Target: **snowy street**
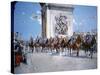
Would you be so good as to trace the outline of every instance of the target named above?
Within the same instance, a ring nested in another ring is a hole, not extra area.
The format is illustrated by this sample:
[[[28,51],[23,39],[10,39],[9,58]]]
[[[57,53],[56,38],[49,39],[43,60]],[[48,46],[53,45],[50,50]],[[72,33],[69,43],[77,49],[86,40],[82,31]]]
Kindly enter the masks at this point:
[[[80,51],[80,53],[79,57],[75,56],[74,53],[71,57],[70,55],[66,53],[67,54],[56,54],[46,53],[42,53],[38,52],[40,53],[35,52],[31,53],[27,53],[26,58],[27,56],[27,64],[21,63],[20,66],[15,67],[15,72],[16,74],[23,73],[30,73],[43,72],[47,72],[62,71],[77,70],[81,70],[92,69],[96,69],[97,67],[97,55],[96,53],[94,54],[92,60],[90,57],[86,57],[86,56],[83,51]]]

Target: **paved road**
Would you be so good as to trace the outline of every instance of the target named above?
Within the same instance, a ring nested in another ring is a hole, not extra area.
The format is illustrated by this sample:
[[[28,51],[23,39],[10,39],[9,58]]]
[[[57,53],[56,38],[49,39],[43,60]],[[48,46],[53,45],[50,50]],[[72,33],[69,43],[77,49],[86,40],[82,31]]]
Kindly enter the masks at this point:
[[[31,53],[27,53],[27,64],[21,63],[20,66],[16,67],[15,69],[15,73],[29,73],[42,72],[61,71],[77,70],[93,69],[96,69],[97,67],[97,54],[94,54],[93,59],[90,59],[90,57],[86,57],[86,56],[83,51],[81,51],[79,57],[78,56],[77,58],[73,52],[73,56],[69,56],[69,55],[64,53],[60,54],[56,54],[52,53],[54,54],[48,53],[35,53],[37,52]]]

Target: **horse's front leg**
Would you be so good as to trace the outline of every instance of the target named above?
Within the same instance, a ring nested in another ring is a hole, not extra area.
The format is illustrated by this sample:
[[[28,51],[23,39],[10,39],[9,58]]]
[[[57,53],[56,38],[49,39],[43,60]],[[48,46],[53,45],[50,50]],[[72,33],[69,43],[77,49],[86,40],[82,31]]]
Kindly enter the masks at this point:
[[[32,54],[34,51],[34,45],[32,48]]]
[[[34,50],[32,46],[32,54]]]
[[[59,53],[59,51],[57,47],[56,49],[56,53]]]
[[[52,54],[52,47],[50,45],[50,50]]]
[[[77,49],[77,56],[79,56],[79,49]]]
[[[69,48],[69,51],[71,57],[71,48]]]
[[[43,52],[43,46],[41,46],[41,52]]]
[[[36,52],[38,52],[38,46],[36,46]]]
[[[90,52],[91,58],[92,60],[93,55],[93,51]]]
[[[93,48],[92,48],[89,50],[90,52],[89,56],[91,57],[92,60],[93,54]]]
[[[85,54],[87,57],[88,53],[88,49],[85,49]]]
[[[62,47],[62,54],[64,51],[64,47]]]

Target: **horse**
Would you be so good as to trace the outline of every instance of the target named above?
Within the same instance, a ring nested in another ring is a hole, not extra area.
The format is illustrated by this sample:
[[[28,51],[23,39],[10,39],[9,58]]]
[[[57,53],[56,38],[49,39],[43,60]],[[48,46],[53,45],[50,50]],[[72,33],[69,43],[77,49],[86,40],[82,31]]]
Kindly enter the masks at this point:
[[[43,39],[42,40],[41,45],[42,49],[41,52],[45,51],[44,50],[44,49],[48,49],[49,45],[48,43],[49,39],[45,38]]]
[[[90,52],[89,56],[90,56],[92,60],[94,50],[96,50],[93,48],[96,48],[96,41],[95,36],[90,36],[87,40],[86,36],[82,43],[82,46],[85,51],[85,54],[89,52]]]
[[[68,51],[70,54],[71,55],[72,46],[75,41],[75,37],[73,36],[71,36],[68,40],[67,45]]]
[[[34,49],[34,45],[35,45],[32,37],[30,39],[29,46],[31,49],[33,54]]]
[[[54,38],[51,37],[48,42],[49,49],[51,49],[51,53],[53,51],[54,47]]]
[[[79,56],[79,51],[81,44],[81,42],[82,40],[80,35],[78,35],[76,39],[74,37],[74,42],[71,42],[72,41],[71,38],[68,42],[68,48],[70,51],[70,56],[71,54],[71,49],[72,51],[75,50],[77,51],[77,56]],[[71,43],[69,43],[70,41]]]
[[[68,42],[67,38],[63,37],[65,38],[60,38],[59,40],[59,44],[58,44],[61,51],[61,52],[65,52],[64,51],[67,47],[68,46],[67,43]]]
[[[36,53],[37,52],[39,52],[40,42],[39,44],[39,39],[36,39],[34,44],[35,46]]]
[[[57,46],[58,42],[58,38],[57,37],[52,39],[54,40],[52,41],[51,46],[52,50],[56,50],[56,53],[59,53],[58,48],[58,44]]]

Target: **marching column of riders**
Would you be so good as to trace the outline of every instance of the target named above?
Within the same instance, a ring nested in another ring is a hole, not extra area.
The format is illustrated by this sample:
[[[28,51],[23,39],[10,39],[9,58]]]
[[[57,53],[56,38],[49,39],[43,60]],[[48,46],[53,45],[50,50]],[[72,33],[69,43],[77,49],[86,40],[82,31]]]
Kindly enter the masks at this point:
[[[34,52],[52,52],[50,53],[54,52],[58,53],[63,52],[67,50],[68,50],[69,54],[72,55],[72,51],[76,51],[76,55],[79,56],[79,52],[80,50],[84,50],[85,53],[88,53],[89,51],[89,55],[92,59],[93,53],[96,53],[97,51],[97,39],[96,35],[92,35],[88,34],[84,36],[82,35],[76,35],[78,36],[74,35],[69,38],[67,37],[57,37],[59,36],[52,38],[53,37],[49,38],[44,38],[38,37],[35,39],[34,39],[31,37],[29,41],[20,40],[16,39],[14,41],[14,50],[15,62],[15,66],[21,65],[19,64],[22,62],[26,64],[27,64],[27,59],[26,55],[28,51],[29,53],[31,50],[32,54]]]

